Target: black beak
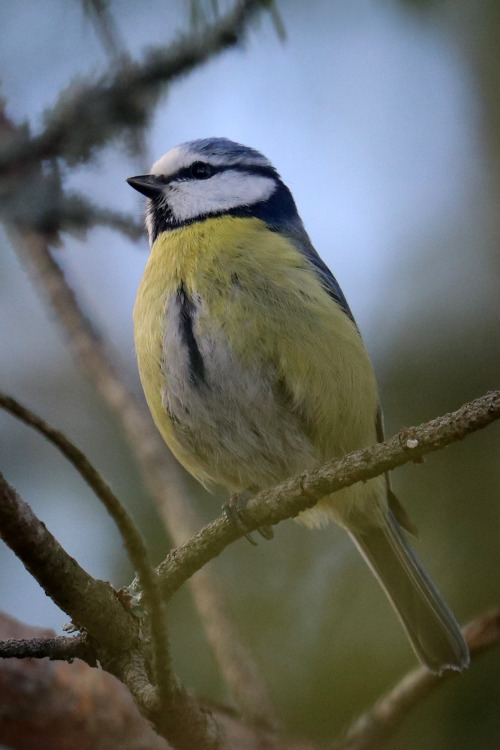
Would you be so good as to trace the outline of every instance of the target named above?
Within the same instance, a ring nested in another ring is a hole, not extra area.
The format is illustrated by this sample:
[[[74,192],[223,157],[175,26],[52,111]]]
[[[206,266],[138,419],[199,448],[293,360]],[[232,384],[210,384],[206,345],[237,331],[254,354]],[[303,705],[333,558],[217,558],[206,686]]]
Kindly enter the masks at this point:
[[[146,174],[148,175],[142,175],[129,178],[126,180],[129,185],[144,195],[149,198],[153,198],[160,194],[165,186],[165,183],[155,175]]]

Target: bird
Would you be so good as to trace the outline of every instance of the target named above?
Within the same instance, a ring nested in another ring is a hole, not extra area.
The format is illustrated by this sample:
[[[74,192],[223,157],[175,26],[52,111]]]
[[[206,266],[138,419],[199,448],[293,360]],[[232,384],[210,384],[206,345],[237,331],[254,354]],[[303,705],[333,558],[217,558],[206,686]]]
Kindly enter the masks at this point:
[[[172,148],[154,163],[149,173],[129,178],[128,184],[147,198],[145,222],[151,250],[139,288],[133,314],[135,346],[142,387],[155,424],[171,451],[188,472],[205,486],[224,485],[234,498],[244,498],[312,468],[383,439],[382,416],[374,370],[352,312],[337,281],[314,248],[299,215],[291,193],[270,161],[258,151],[223,137],[193,140]],[[436,674],[448,669],[460,671],[469,665],[469,652],[457,621],[407,539],[415,529],[392,490],[385,474],[333,493],[299,515],[298,520],[310,528],[333,521],[346,530],[387,594],[421,663]]]

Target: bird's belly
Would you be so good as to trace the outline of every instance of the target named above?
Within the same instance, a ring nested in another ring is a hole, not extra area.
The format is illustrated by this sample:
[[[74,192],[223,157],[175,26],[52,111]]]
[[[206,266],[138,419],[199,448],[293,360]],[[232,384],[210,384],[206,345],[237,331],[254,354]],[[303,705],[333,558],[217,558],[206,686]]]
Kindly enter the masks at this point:
[[[200,333],[197,324],[197,311],[194,307],[188,311],[177,300],[168,306],[163,339],[163,360],[164,384],[161,401],[169,417],[174,438],[181,449],[176,456],[199,478],[207,477],[236,491],[252,488],[257,489],[272,486],[293,474],[319,463],[320,458],[304,430],[300,414],[292,409],[273,366],[256,360],[243,363],[230,345],[221,327]]]

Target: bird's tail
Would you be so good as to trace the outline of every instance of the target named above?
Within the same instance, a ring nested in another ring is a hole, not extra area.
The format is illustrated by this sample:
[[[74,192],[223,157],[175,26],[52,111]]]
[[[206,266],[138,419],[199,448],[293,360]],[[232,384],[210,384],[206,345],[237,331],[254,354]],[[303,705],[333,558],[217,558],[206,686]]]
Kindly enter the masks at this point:
[[[414,650],[420,661],[433,672],[440,673],[446,669],[461,670],[469,666],[469,652],[458,623],[406,539],[403,532],[393,514],[389,509],[387,523],[382,526],[371,526],[362,530],[351,529],[349,533],[384,589],[404,626]]]

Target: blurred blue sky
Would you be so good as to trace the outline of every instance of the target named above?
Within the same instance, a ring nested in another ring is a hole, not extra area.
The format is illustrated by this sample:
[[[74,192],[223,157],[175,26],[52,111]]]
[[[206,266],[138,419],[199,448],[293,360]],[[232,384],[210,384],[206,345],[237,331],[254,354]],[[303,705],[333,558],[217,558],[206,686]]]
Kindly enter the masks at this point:
[[[67,177],[67,184],[102,204],[141,216],[142,203],[124,178],[147,170],[149,164],[178,142],[206,136],[225,136],[260,149],[276,166],[293,193],[313,243],[341,283],[374,358],[382,358],[391,332],[398,330],[412,290],[413,271],[430,238],[440,226],[457,226],[485,189],[478,135],[477,103],[467,67],[443,27],[396,3],[365,0],[316,0],[312,2],[278,2],[287,33],[286,43],[280,43],[268,17],[252,32],[243,50],[230,51],[174,85],[155,115],[144,158],[130,157],[118,145]],[[35,131],[41,124],[44,109],[54,103],[61,88],[77,77],[105,70],[106,58],[89,21],[83,18],[79,4],[56,0],[23,0],[0,5],[0,90],[10,116],[19,121],[28,118]],[[68,393],[56,378],[73,367],[66,346],[20,268],[3,234],[0,240],[0,317],[9,322],[0,328],[1,387],[63,427],[78,424],[71,436],[84,448],[99,455],[100,447],[86,437],[93,417],[85,410],[86,386],[83,382]],[[147,250],[145,237],[140,247],[105,229],[91,232],[86,242],[69,237],[57,255],[87,309],[114,343],[129,383],[138,389],[133,350],[131,313]],[[109,576],[108,541],[116,538],[110,523],[96,522],[96,501],[80,504],[81,493],[72,502],[61,461],[54,470],[58,484],[47,486],[50,448],[36,443],[37,458],[28,478],[16,460],[18,444],[25,441],[23,428],[0,413],[0,464],[11,482],[43,511],[43,518],[80,562],[101,577]],[[111,3],[125,45],[139,60],[144,47],[167,43],[186,23],[186,3],[151,0],[147,3]],[[35,613],[29,599],[25,572],[4,548],[0,552],[3,577],[0,605],[26,621],[57,627],[64,617],[43,595]],[[433,294],[436,289],[455,291],[470,281],[475,256],[464,245],[471,239],[457,231],[457,252],[434,259],[417,294]]]

